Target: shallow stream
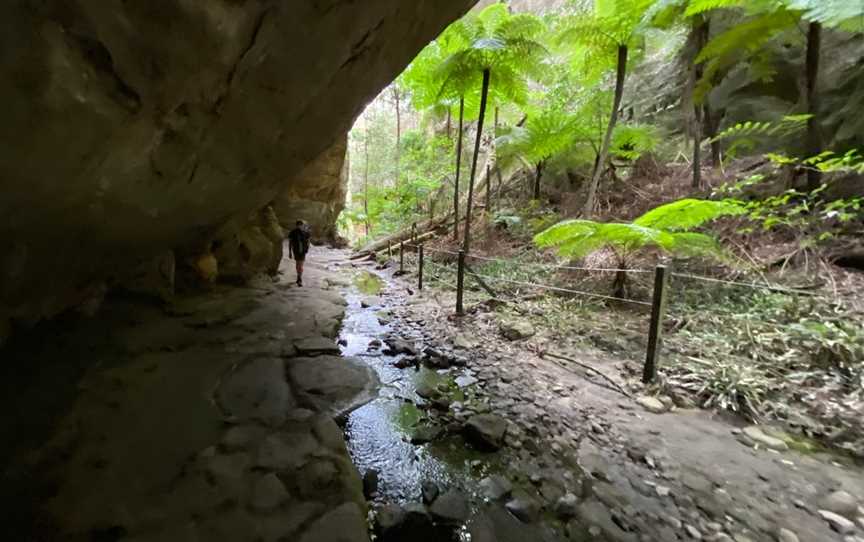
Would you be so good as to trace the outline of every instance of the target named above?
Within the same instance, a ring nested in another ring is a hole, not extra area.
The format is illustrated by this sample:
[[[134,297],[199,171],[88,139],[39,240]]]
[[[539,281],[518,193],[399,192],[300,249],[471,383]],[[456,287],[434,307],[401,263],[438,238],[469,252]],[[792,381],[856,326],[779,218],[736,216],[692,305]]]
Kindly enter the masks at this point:
[[[441,488],[460,488],[472,494],[478,476],[484,469],[484,454],[470,450],[458,436],[446,436],[427,444],[415,445],[410,442],[415,429],[423,424],[427,414],[415,404],[424,402],[416,393],[417,385],[426,384],[435,387],[442,384],[453,388],[459,399],[453,379],[457,375],[447,371],[434,371],[424,367],[417,369],[399,369],[393,365],[404,355],[392,356],[382,354],[380,349],[369,347],[374,340],[383,341],[394,325],[385,322],[389,319],[386,300],[380,305],[367,307],[385,287],[384,279],[369,271],[360,271],[354,278],[352,287],[346,290],[347,310],[340,337],[343,355],[360,358],[376,371],[383,385],[378,398],[351,413],[346,426],[349,450],[361,474],[373,468],[379,473],[378,498],[388,502],[420,501],[421,483],[429,481],[434,482]]]

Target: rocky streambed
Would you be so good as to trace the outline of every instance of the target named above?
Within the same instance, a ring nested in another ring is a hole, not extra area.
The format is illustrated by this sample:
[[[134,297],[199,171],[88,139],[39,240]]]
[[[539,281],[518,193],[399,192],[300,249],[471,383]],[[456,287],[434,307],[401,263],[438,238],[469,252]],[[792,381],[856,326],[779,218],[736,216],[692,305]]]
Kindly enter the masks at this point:
[[[359,266],[350,284],[345,284],[347,307],[340,338],[343,354],[359,359],[375,370],[383,386],[377,398],[348,415],[345,430],[352,459],[364,477],[364,489],[373,506],[373,528],[382,541],[511,540],[561,540],[561,520],[575,517],[576,498],[567,488],[577,486],[575,465],[544,477],[540,472],[512,472],[514,447],[504,445],[509,423],[474,393],[479,380],[471,365],[474,357],[467,341],[456,345],[445,342],[433,335],[423,319],[399,316],[404,306],[423,304],[425,299],[371,266]]]

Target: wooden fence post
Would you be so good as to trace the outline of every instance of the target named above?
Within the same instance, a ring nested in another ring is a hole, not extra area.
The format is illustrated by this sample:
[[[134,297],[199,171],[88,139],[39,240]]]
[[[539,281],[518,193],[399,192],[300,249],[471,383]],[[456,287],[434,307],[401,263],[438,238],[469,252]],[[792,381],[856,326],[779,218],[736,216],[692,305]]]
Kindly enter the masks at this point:
[[[662,327],[665,310],[666,301],[667,279],[667,267],[664,265],[658,265],[655,269],[654,285],[650,323],[646,357],[642,379],[643,383],[649,383],[654,381],[656,377],[658,355],[661,349],[661,341]]]
[[[460,316],[464,314],[463,297],[464,276],[465,266],[465,252],[461,248],[458,253],[457,283],[456,302],[456,313]]]
[[[404,241],[400,241],[399,250],[399,273],[402,274],[404,273]]]
[[[418,290],[423,290],[423,279],[424,257],[424,247],[421,243],[418,248]]]
[[[388,240],[387,248],[387,252],[388,258],[392,257],[392,241]]]

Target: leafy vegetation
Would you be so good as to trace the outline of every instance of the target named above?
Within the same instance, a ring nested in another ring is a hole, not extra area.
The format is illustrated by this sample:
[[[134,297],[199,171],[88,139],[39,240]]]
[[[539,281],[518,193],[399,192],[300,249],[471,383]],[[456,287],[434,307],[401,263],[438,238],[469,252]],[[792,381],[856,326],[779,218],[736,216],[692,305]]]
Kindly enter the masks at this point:
[[[688,395],[705,407],[728,409],[750,418],[793,416],[784,403],[802,405],[824,426],[807,434],[823,438],[832,422],[852,431],[856,426],[846,405],[861,404],[860,312],[835,298],[844,293],[854,301],[861,284],[830,264],[840,255],[859,250],[864,221],[860,175],[864,174],[864,122],[858,112],[864,103],[864,4],[834,0],[572,0],[548,14],[515,13],[502,2],[467,14],[427,46],[402,75],[367,108],[351,132],[351,203],[343,218],[360,244],[425,223],[452,236],[451,242],[432,236],[450,255],[428,255],[427,277],[448,291],[456,280],[453,253],[461,243],[474,270],[488,278],[504,298],[534,299],[541,283],[556,290],[514,310],[562,339],[577,336],[582,343],[608,346],[622,325],[634,335],[613,349],[619,357],[643,340],[644,319],[617,306],[572,292],[609,293],[607,272],[566,270],[556,258],[570,260],[564,267],[615,268],[613,295],[645,302],[651,294],[650,275],[626,271],[651,267],[659,256],[673,256],[676,271],[712,276],[715,282],[693,284],[674,279],[667,348],[669,356],[658,391]],[[721,282],[728,278],[761,285],[747,290]],[[468,292],[476,302],[487,298],[480,288]],[[816,405],[830,402],[832,421]],[[778,293],[783,282],[792,282],[792,292]],[[492,260],[469,259],[479,252]],[[812,298],[799,293],[813,288]]]
[[[656,248],[667,253],[686,256],[703,256],[722,258],[723,250],[715,238],[707,234],[690,231],[712,220],[725,216],[744,214],[744,208],[736,202],[684,199],[652,209],[631,223],[604,223],[581,219],[565,220],[536,235],[533,239],[539,247],[556,247],[561,256],[580,259],[595,251],[608,248],[614,252],[619,270],[613,288],[614,296],[626,297],[626,271],[632,258],[637,252],[650,248]]]

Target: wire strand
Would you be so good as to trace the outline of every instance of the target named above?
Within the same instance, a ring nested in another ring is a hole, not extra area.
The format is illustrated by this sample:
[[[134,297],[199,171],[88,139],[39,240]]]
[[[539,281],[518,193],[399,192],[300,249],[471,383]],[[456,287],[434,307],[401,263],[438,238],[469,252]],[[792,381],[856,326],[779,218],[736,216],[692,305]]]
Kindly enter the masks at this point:
[[[602,272],[618,272],[641,273],[653,273],[653,270],[643,269],[637,268],[633,269],[613,268],[603,268],[581,267],[572,266],[525,262],[518,262],[514,260],[508,260],[497,258],[492,258],[473,255],[466,255],[467,258],[475,259],[483,261],[499,262],[504,263],[516,263],[524,265],[531,265],[550,269],[561,270],[591,271]]]
[[[651,306],[651,303],[630,299],[617,297],[563,288],[547,285],[534,283],[530,283],[475,273],[469,273],[469,275],[474,275],[494,281],[505,282],[519,285],[575,294],[609,300],[613,300],[647,306]]]
[[[812,296],[819,295],[815,292],[805,290],[781,287],[781,286],[762,285],[755,283],[748,283],[721,279],[697,275],[673,272],[671,276],[707,282],[725,284],[736,286],[747,287],[754,289],[766,290],[783,293],[800,294]]]

